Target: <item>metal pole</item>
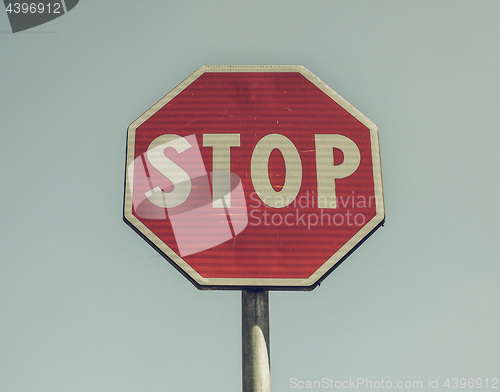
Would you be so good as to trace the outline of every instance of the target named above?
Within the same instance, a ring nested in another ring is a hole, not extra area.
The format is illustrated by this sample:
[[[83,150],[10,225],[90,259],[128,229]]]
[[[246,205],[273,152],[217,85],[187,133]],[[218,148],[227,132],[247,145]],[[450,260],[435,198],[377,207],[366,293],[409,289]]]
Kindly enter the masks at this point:
[[[242,370],[243,392],[270,392],[271,388],[270,377],[270,350],[269,327],[269,308],[268,291],[264,290],[242,290]]]

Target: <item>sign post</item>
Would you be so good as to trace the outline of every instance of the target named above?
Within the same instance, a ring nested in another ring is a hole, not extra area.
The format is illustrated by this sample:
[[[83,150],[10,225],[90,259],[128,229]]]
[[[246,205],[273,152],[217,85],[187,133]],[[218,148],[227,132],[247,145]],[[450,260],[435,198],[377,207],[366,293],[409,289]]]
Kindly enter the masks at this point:
[[[242,290],[242,374],[243,392],[270,392],[270,346],[269,323],[269,312],[268,291],[264,290]]]
[[[242,289],[243,392],[270,391],[268,290],[313,290],[359,246],[384,223],[385,215],[378,129],[372,122],[310,71],[302,66],[205,66],[197,70],[131,124],[128,130],[124,205],[124,221],[199,289]]]

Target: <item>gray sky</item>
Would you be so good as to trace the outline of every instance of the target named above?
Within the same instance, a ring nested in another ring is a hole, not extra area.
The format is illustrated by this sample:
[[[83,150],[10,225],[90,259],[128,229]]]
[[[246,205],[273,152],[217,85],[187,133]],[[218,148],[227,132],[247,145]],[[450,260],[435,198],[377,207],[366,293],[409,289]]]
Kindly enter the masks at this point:
[[[82,0],[71,12],[49,23],[13,35],[5,11],[0,14],[2,140],[0,147],[2,203],[0,235],[0,392],[38,392],[235,391],[241,389],[240,292],[200,292],[121,221],[127,126],[199,66],[221,64],[299,64],[308,68],[375,123],[380,131],[387,222],[312,293],[271,292],[270,297],[272,390],[278,391],[300,390],[297,381],[360,378],[376,381],[423,381],[425,391],[429,380],[439,378],[441,390],[447,377],[500,378],[500,309],[499,217],[500,31],[498,1],[224,1],[108,1]]]

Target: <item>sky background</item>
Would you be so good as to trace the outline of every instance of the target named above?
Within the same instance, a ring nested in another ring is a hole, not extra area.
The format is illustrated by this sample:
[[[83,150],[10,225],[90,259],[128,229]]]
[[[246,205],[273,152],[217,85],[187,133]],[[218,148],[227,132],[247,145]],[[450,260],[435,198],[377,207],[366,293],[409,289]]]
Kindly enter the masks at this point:
[[[313,292],[270,292],[271,370],[273,392],[294,390],[291,380],[366,378],[373,381],[441,380],[451,377],[500,378],[500,247],[498,239],[500,146],[500,1],[246,1],[82,0],[71,12],[49,23],[13,35],[5,11],[0,12],[1,223],[0,228],[0,392],[78,392],[241,391],[241,294],[236,291],[199,291],[122,221],[123,183],[127,126],[201,65],[294,64],[306,66],[377,125],[380,135],[387,222]]]

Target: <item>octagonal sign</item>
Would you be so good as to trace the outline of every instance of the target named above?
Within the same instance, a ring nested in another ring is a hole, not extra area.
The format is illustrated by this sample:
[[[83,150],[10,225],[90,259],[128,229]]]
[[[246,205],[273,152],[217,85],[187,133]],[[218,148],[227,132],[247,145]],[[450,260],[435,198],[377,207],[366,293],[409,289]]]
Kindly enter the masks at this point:
[[[200,68],[130,125],[128,132],[124,211],[124,220],[174,266],[199,288],[221,288],[312,289],[345,259],[351,252],[384,222],[384,206],[378,131],[375,125],[307,69],[299,66],[208,66]]]

